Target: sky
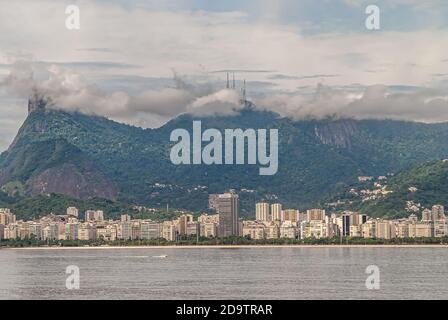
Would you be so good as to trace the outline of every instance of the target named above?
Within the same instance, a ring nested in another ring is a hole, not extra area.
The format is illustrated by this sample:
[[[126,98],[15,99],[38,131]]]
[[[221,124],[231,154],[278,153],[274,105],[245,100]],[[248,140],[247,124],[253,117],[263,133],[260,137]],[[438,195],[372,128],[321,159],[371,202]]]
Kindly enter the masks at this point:
[[[183,112],[203,114],[225,114],[238,109],[243,80],[247,80],[247,96],[261,109],[271,110],[295,119],[332,116],[351,117],[359,119],[393,119],[432,122],[448,121],[448,2],[443,0],[389,0],[385,1],[327,0],[174,0],[22,1],[0,1],[0,151],[6,149],[26,117],[28,97],[36,90],[51,98],[54,108],[100,115],[119,121],[143,127],[157,127]],[[373,4],[380,8],[380,30],[366,29],[366,7]],[[66,26],[66,8],[76,4],[80,13],[80,30],[69,30]],[[235,74],[236,90],[226,90],[226,73]]]

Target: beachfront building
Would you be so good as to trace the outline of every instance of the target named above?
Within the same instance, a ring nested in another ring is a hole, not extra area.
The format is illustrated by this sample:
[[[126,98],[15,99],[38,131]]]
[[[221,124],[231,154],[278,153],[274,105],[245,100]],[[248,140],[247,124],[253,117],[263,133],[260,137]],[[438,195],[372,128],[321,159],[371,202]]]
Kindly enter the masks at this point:
[[[434,221],[434,237],[439,238],[448,236],[448,225],[446,220],[444,219],[442,220],[440,220]]]
[[[418,238],[433,237],[434,235],[434,227],[432,223],[431,222],[423,221],[422,222],[418,222],[415,226],[415,237]]]
[[[283,222],[280,227],[280,238],[297,239],[299,234],[297,226],[297,223],[295,223],[291,221],[288,220]]]
[[[244,221],[243,224],[243,236],[248,237],[254,240],[258,240],[265,239],[265,225],[262,223],[258,221]]]
[[[276,203],[277,204],[273,204],[270,206],[271,218],[272,221],[282,221],[282,204]]]
[[[238,236],[240,234],[239,229],[239,223],[240,203],[239,196],[232,189],[229,192],[219,195],[218,200],[219,227],[219,236],[222,237]]]
[[[256,221],[269,221],[271,220],[270,211],[270,205],[267,203],[264,202],[260,203],[256,203]]]

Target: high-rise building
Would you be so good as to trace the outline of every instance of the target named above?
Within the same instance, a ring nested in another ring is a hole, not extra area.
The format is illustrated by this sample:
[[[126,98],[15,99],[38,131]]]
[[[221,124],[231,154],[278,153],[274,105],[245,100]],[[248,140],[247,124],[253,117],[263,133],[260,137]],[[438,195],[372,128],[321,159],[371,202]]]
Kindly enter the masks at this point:
[[[433,237],[434,235],[434,225],[430,222],[420,222],[415,225],[415,236],[416,238]]]
[[[362,235],[362,229],[361,225],[350,225],[350,232],[349,230],[350,237],[354,238],[361,237]]]
[[[4,228],[4,238],[7,239],[15,239],[19,237],[19,229],[17,225],[15,224],[10,224]]]
[[[271,220],[274,221],[281,221],[282,211],[282,204],[276,203],[277,204],[272,204],[270,208],[271,214]]]
[[[424,209],[422,212],[422,221],[427,222],[432,220],[432,212],[428,209]]]
[[[261,222],[257,221],[244,221],[243,224],[243,231],[242,229],[243,236],[248,237],[251,239],[256,240],[260,240],[265,238],[265,227]]]
[[[203,237],[217,237],[218,235],[218,227],[217,229],[219,222],[219,215],[212,215],[202,214],[198,219],[198,221],[200,225],[200,236]]]
[[[7,208],[0,208],[0,224],[5,226],[11,223],[15,223],[16,221],[16,216]]]
[[[98,239],[103,239],[106,241],[115,241],[117,238],[117,225],[102,225],[100,226],[96,226],[96,228],[93,228],[95,238]]]
[[[342,222],[341,235],[344,236],[349,236],[350,234],[350,228],[351,214],[344,214],[341,216]]]
[[[72,222],[74,223],[66,223],[65,226],[65,239],[68,240],[78,240],[78,223],[76,222]]]
[[[31,223],[29,226],[30,233],[30,237],[34,236],[37,239],[42,239],[43,237],[42,229],[42,225],[39,223]]]
[[[392,239],[393,237],[393,235],[390,221],[384,220],[386,221],[379,221],[377,222],[376,231],[376,238],[381,239]]]
[[[222,237],[239,236],[239,215],[240,207],[239,196],[232,190],[228,192],[219,195],[218,202],[219,224],[219,236]]]
[[[185,235],[187,234],[188,224],[192,222],[193,222],[193,215],[189,214],[184,214],[179,217],[179,225],[178,223],[179,230],[179,234],[181,235]]]
[[[286,221],[282,223],[280,227],[280,238],[297,239],[298,235],[298,231],[297,224],[292,222],[293,221]]]
[[[195,235],[199,235],[200,229],[199,231],[200,226],[198,222],[196,221],[190,221],[192,222],[188,222],[186,226],[186,235],[190,236]]]
[[[66,240],[66,227],[64,223],[62,222],[61,222],[57,224],[58,234],[58,240]]]
[[[375,221],[369,220],[371,221],[368,221],[364,224],[361,227],[362,237],[367,239],[370,238],[375,238],[376,236],[376,230],[377,222]]]
[[[366,223],[367,221],[367,215],[363,214],[360,214],[356,212],[352,212],[346,211],[341,217],[341,225],[339,226],[341,230],[342,235],[345,236],[350,236],[350,230],[352,226],[354,226],[358,227]],[[352,234],[358,234],[359,231],[362,236],[362,228],[358,229],[354,228],[352,228]]]
[[[43,239],[46,240],[54,240],[58,239],[59,233],[59,225],[56,223],[50,223],[50,224],[46,226],[43,230]]]
[[[265,233],[266,239],[278,239],[280,236],[280,229],[279,222],[266,222],[265,225]]]
[[[439,219],[441,220],[434,221],[434,237],[438,237],[437,238],[448,236],[448,226],[447,221],[443,219],[444,220]]]
[[[350,224],[355,226],[359,226],[367,222],[367,215],[363,214],[361,214],[354,212],[353,214],[352,212]]]
[[[133,223],[132,221],[131,234],[132,232],[131,238],[134,239],[141,239],[141,226],[139,221],[134,221]]]
[[[95,214],[95,210],[87,210],[85,213],[85,220],[86,222],[90,221],[94,221]]]
[[[288,210],[283,210],[283,216],[282,221],[290,221],[295,223],[298,222],[299,219],[298,218],[299,213],[298,210],[292,209],[286,209]]]
[[[319,239],[325,237],[327,237],[327,223],[323,221],[319,220],[312,220],[310,221],[305,221],[301,223],[301,238],[312,238]]]
[[[78,228],[78,239],[81,240],[87,241],[96,240],[96,228],[90,224],[88,223],[82,223],[84,224],[80,224]]]
[[[264,203],[264,202],[262,203],[257,203],[256,206],[256,220],[259,221],[270,221],[270,206],[268,203]]]
[[[307,210],[307,221],[321,221],[325,220],[325,210],[317,209],[310,209],[312,210]]]
[[[210,194],[209,197],[209,203],[208,208],[213,211],[218,212],[218,208],[219,202],[218,204],[219,194]]]
[[[198,222],[202,224],[203,223],[213,223],[218,224],[219,222],[219,214],[213,215],[202,214],[202,215],[198,217]]]
[[[164,221],[162,227],[162,238],[163,238],[169,241],[175,241],[176,239],[177,232],[176,229],[176,224],[171,221]]]
[[[127,240],[132,239],[132,222],[126,221],[124,222],[120,222],[118,225],[118,235],[117,235],[119,239]]]
[[[205,223],[200,223],[200,236],[203,237],[216,237],[218,233],[217,229],[217,225],[219,224],[212,222],[203,222]]]
[[[408,237],[411,238],[415,238],[416,236],[416,226],[418,222],[412,221],[411,220],[408,226]]]
[[[444,206],[440,205],[434,205],[431,212],[432,214],[432,221],[445,220],[445,213]]]
[[[104,212],[101,210],[87,210],[85,213],[85,220],[86,222],[93,221],[104,221]]]
[[[146,221],[141,223],[141,239],[156,239],[161,238],[162,227],[160,223],[156,222],[150,222]]]
[[[104,221],[104,212],[101,210],[96,210],[95,217],[95,221]]]
[[[410,224],[409,220],[405,221],[400,221],[397,225],[397,237],[400,238],[409,238],[409,224]]]
[[[73,216],[77,218],[78,218],[78,213],[79,215],[78,209],[75,207],[68,207],[66,211],[66,214],[69,215]]]

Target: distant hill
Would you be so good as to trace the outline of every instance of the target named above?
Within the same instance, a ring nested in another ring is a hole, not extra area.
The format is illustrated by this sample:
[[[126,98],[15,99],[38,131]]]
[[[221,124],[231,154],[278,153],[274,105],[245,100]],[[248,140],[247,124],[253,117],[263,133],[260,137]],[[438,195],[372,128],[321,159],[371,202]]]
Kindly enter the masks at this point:
[[[285,207],[304,208],[318,204],[346,186],[354,183],[359,175],[381,175],[402,170],[426,161],[448,157],[448,124],[429,124],[395,121],[336,119],[295,121],[249,107],[234,116],[205,117],[200,118],[185,114],[156,129],[143,129],[115,122],[102,117],[41,108],[31,113],[23,124],[10,148],[0,156],[0,187],[12,196],[25,196],[50,193],[58,193],[80,199],[99,198],[116,199],[125,203],[162,207],[167,206],[201,211],[207,207],[208,194],[222,192],[230,188],[239,189],[243,203],[244,215],[253,215],[254,202],[265,199],[284,203]],[[171,130],[183,127],[191,132],[193,119],[202,119],[203,130],[210,128],[224,129],[229,128],[275,128],[279,130],[279,170],[276,176],[258,176],[258,166],[241,165],[237,166],[174,166],[169,159]]]
[[[441,204],[448,208],[448,161],[444,160],[435,160],[420,164],[409,169],[405,170],[390,178],[385,182],[379,182],[387,187],[388,194],[372,200],[362,201],[360,196],[355,195],[349,191],[352,188],[358,192],[361,190],[371,190],[378,189],[372,182],[362,183],[355,183],[333,198],[333,201],[342,199],[353,202],[349,205],[345,205],[345,209],[360,210],[374,217],[405,217],[413,213],[421,216],[421,211],[425,208],[431,209],[432,205]],[[420,210],[414,211],[410,208],[414,206]],[[340,209],[344,208],[343,204]]]
[[[18,144],[5,155],[3,163],[3,168],[0,173],[0,183],[2,190],[11,196],[28,194],[32,195],[56,193],[64,194],[83,199],[94,197],[99,197],[113,199],[117,198],[117,189],[95,165],[92,160],[79,149],[62,138],[56,138],[43,141],[35,141],[23,144]]]
[[[422,208],[430,208],[437,203],[448,207],[448,161],[438,160],[440,161],[431,161],[414,167],[409,170],[405,170],[390,180],[390,188],[393,192],[390,196],[380,201],[377,205],[376,212],[392,212],[402,213],[407,201],[412,201],[417,204],[420,204]],[[416,188],[411,191],[410,188]]]

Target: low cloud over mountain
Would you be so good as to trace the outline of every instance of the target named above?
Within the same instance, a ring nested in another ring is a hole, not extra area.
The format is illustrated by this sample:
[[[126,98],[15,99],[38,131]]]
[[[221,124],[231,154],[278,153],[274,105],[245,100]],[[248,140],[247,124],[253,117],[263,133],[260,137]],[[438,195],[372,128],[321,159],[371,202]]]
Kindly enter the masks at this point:
[[[26,99],[35,91],[51,99],[52,103],[50,107],[70,111],[101,115],[121,121],[142,126],[152,126],[144,120],[158,117],[162,122],[183,113],[191,113],[197,115],[231,115],[241,108],[240,100],[241,95],[238,89],[222,89],[210,79],[201,82],[185,81],[174,72],[172,80],[173,86],[160,89],[149,89],[132,94],[123,90],[104,90],[91,83],[80,74],[72,70],[53,64],[34,65],[28,62],[22,61],[14,64],[8,76],[0,84],[13,94]],[[335,88],[319,84],[311,91],[306,92],[300,89],[294,92],[280,93],[271,93],[254,95],[253,100],[258,108],[274,111],[283,116],[298,119],[334,117],[361,119],[391,119],[430,122],[448,121],[448,91],[442,87],[430,88],[413,87],[409,90],[402,90],[398,87],[379,85]]]
[[[9,92],[25,99],[33,95],[35,91],[49,99],[51,103],[48,107],[70,111],[76,111],[88,114],[101,115],[131,123],[133,119],[137,118],[142,115],[150,115],[171,118],[186,112],[195,114],[210,115],[217,114],[222,115],[234,113],[235,109],[240,108],[239,96],[235,91],[226,89],[216,90],[211,85],[197,83],[193,84],[187,83],[175,73],[172,80],[174,87],[168,87],[161,90],[149,89],[135,94],[131,94],[125,91],[105,91],[90,83],[81,75],[73,70],[64,68],[55,64],[37,67],[29,62],[21,61],[14,64],[10,73],[0,85],[6,88]],[[40,75],[44,79],[37,79]]]

